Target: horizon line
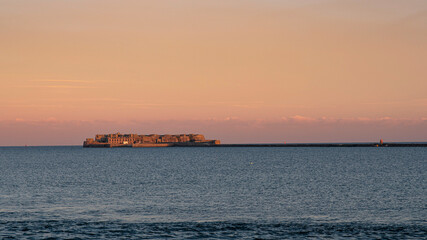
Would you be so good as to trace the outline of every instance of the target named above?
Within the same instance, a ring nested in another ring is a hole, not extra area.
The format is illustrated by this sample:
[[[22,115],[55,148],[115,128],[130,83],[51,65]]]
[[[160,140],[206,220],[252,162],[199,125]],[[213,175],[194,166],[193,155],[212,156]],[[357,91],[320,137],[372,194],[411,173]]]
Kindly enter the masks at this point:
[[[235,145],[246,145],[251,146],[251,145],[255,146],[260,145],[308,145],[312,144],[319,145],[325,145],[332,144],[336,145],[341,144],[378,144],[381,142],[379,141],[374,142],[370,141],[364,142],[358,141],[356,142],[303,142],[286,142],[280,143],[276,142],[268,143],[267,142],[263,143],[222,143],[218,145],[220,146]],[[70,144],[48,145],[30,145],[24,144],[26,145],[0,145],[0,147],[79,147],[84,145],[82,144]],[[397,141],[393,141],[391,142],[383,142],[383,145],[390,144],[427,144],[427,141],[405,141],[401,142]]]

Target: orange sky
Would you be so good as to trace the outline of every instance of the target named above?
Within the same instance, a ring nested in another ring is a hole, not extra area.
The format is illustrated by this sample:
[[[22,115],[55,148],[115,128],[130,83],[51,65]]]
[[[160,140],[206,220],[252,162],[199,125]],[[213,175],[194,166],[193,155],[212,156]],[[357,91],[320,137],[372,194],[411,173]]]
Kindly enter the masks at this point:
[[[24,145],[80,144],[83,139],[97,133],[112,131],[147,133],[164,133],[197,132],[228,142],[287,142],[369,141],[386,136],[389,141],[427,141],[427,1],[422,0],[203,0],[162,1],[64,0],[46,1],[0,0],[0,131],[3,136],[0,145]],[[40,138],[39,133],[44,132],[46,137]]]

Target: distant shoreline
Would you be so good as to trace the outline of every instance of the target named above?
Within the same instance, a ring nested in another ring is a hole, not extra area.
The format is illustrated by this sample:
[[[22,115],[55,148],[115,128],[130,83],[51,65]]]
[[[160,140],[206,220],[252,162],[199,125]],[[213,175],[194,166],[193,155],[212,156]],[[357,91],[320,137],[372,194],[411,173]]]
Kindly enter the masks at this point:
[[[109,144],[103,145],[98,144],[94,145],[87,145],[83,147],[96,148],[142,148],[165,147],[277,147],[340,147],[427,147],[427,143],[423,142],[415,143],[416,142],[398,143],[386,143],[382,142],[374,143],[369,143],[275,143],[253,144],[214,144],[192,143],[184,143],[176,144],[172,143],[160,144],[135,144],[107,145]]]
[[[168,146],[171,147],[220,147],[218,148],[225,147],[427,147],[427,142],[393,142],[391,143],[385,143],[381,144],[377,143],[285,143],[249,143],[229,144],[207,145],[191,145],[185,146],[187,145],[177,146]],[[26,146],[0,146],[1,147],[23,147],[21,148],[30,147],[81,147],[81,145],[30,145]],[[122,146],[118,148],[130,148],[126,146]]]

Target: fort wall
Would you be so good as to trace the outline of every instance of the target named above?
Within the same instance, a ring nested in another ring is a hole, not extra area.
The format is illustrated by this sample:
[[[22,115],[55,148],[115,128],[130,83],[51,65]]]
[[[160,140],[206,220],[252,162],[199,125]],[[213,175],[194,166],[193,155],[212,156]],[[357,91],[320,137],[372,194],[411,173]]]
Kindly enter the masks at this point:
[[[211,145],[216,145],[220,144],[220,140],[206,140],[204,136],[200,134],[187,134],[171,135],[167,134],[163,135],[152,134],[148,135],[128,134],[114,133],[116,134],[96,134],[94,138],[88,138],[83,142],[83,147],[160,147],[183,146],[195,146],[200,145],[204,146]]]

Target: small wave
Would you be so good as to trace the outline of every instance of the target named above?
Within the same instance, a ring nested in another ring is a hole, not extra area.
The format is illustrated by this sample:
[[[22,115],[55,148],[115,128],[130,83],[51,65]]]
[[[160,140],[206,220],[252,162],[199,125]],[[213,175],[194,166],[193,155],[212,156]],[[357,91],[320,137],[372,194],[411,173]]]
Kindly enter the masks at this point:
[[[371,238],[391,238],[422,239],[427,236],[427,228],[425,224],[395,224],[344,223],[307,223],[291,222],[269,223],[245,222],[191,222],[169,223],[134,223],[112,222],[96,222],[81,220],[64,220],[62,221],[0,221],[0,238],[5,239],[31,239],[48,238],[67,239],[71,238],[92,239],[106,238],[113,239],[162,239],[166,238],[177,239],[199,238],[220,239],[239,239],[243,238],[272,239],[285,238],[292,239],[307,238],[311,237],[316,238],[341,238],[350,237],[360,239]]]

